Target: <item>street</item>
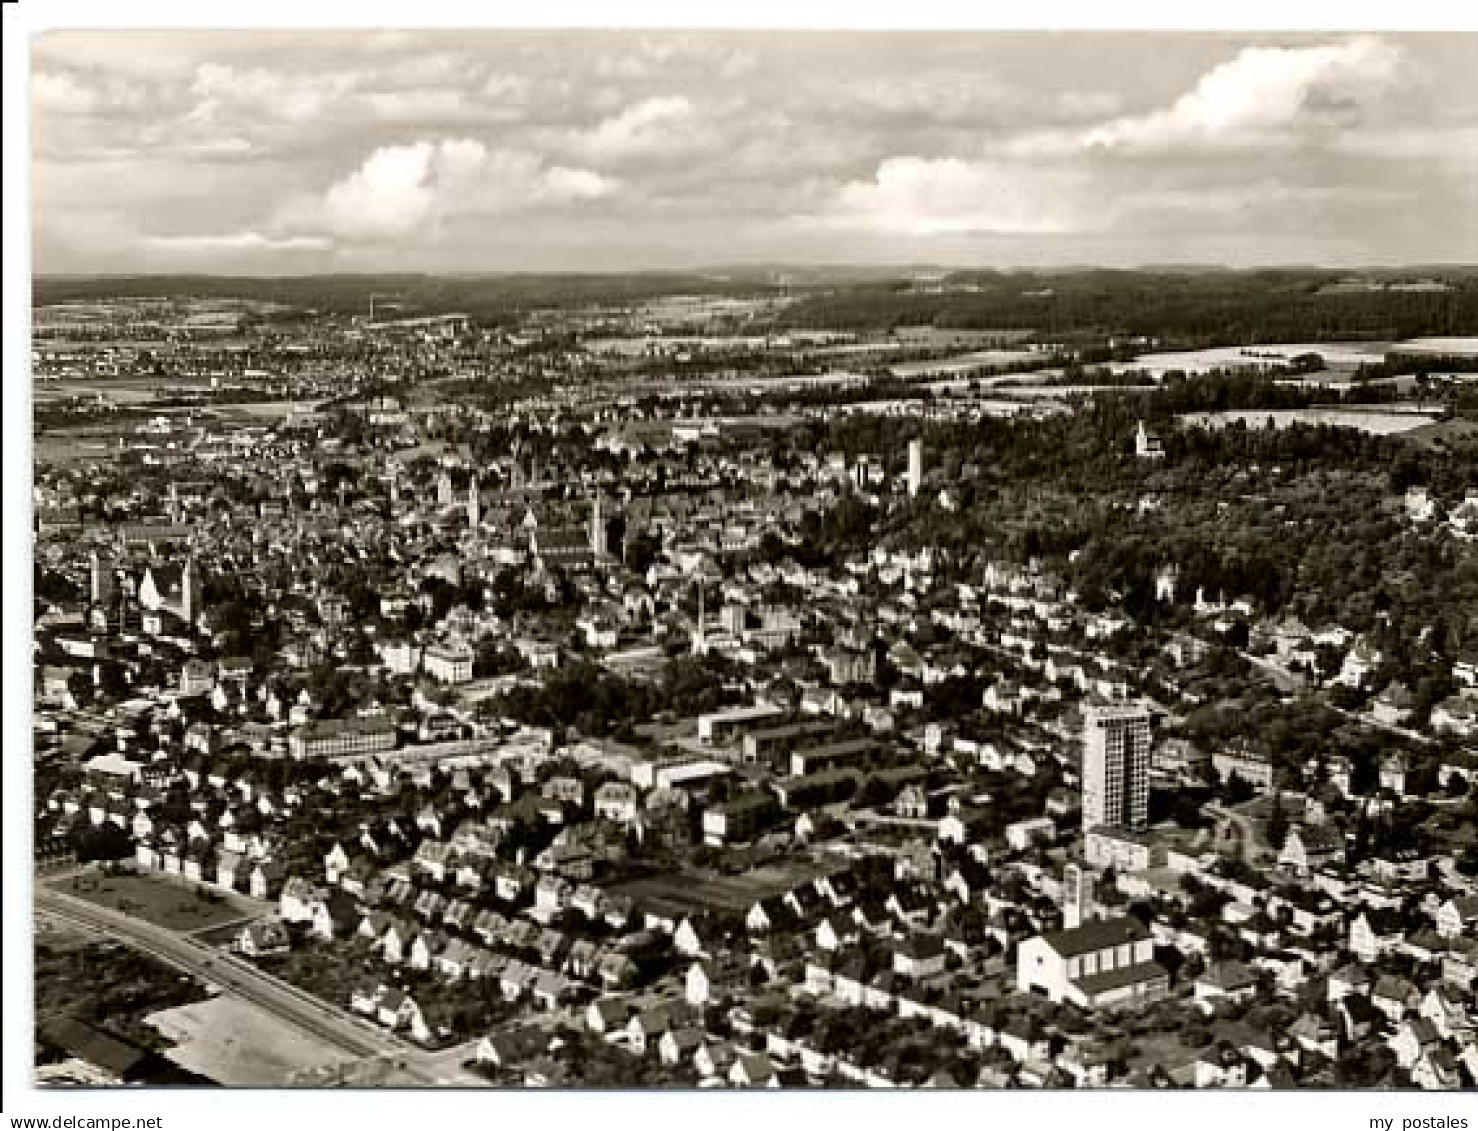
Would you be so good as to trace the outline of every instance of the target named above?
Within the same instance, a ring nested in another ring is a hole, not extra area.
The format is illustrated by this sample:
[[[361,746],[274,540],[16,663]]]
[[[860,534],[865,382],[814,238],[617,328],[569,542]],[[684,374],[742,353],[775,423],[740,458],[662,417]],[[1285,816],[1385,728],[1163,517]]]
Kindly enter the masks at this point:
[[[420,1065],[427,1056],[390,1033],[259,970],[240,959],[178,933],[83,901],[38,885],[35,894],[36,912],[73,924],[88,932],[109,936],[168,963],[250,1003],[306,1033],[359,1058],[392,1058],[405,1062],[405,1071],[422,1083],[442,1083],[441,1078]]]

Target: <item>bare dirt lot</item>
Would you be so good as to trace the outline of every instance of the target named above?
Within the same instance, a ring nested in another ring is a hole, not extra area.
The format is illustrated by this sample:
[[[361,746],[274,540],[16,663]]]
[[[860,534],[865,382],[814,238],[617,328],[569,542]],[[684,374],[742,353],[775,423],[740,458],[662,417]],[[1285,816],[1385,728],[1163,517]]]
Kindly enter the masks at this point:
[[[227,1086],[285,1086],[298,1073],[343,1061],[343,1052],[322,1044],[251,1005],[226,996],[219,997],[155,1013],[145,1020],[176,1043],[166,1054],[179,1065]]]

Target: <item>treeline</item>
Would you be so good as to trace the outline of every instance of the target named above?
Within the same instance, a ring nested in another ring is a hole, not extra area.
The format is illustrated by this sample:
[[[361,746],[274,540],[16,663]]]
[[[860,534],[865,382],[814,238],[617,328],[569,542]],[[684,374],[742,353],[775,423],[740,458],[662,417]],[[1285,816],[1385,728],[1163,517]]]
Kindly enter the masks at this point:
[[[33,282],[33,304],[41,305],[74,300],[102,300],[122,298],[235,298],[268,301],[333,313],[354,314],[366,312],[372,295],[387,310],[394,301],[396,316],[462,312],[484,323],[497,324],[529,310],[642,301],[674,294],[741,296],[780,293],[776,288],[756,281],[733,281],[679,271],[598,275],[568,274],[449,276],[417,274],[345,274],[274,277],[247,277],[196,275],[156,275],[85,277],[39,276]]]
[[[1186,413],[1271,409],[1300,409],[1330,398],[1330,392],[1280,383],[1274,376],[1243,370],[1215,370],[1192,378],[1177,372],[1168,373],[1158,391],[1142,399],[1143,411],[1149,419],[1160,421]]]
[[[1323,289],[1342,276],[1328,271],[1291,271],[1216,272],[1112,271],[976,273],[958,275],[952,281],[974,284],[979,290],[920,294],[905,282],[839,288],[803,299],[783,312],[781,323],[795,327],[882,329],[920,325],[954,329],[1032,329],[1042,336],[1085,331],[1106,335],[1129,334],[1208,345],[1351,338],[1400,338],[1420,335],[1472,333],[1478,326],[1478,279],[1471,273],[1440,273],[1451,289],[1443,291],[1382,291],[1331,293]]]
[[[518,685],[499,698],[499,707],[504,716],[529,725],[573,728],[591,736],[625,735],[630,728],[668,710],[685,716],[707,712],[738,699],[728,688],[718,662],[679,656],[665,664],[660,680],[653,683],[635,682],[605,670],[592,662],[577,659],[546,675],[537,686]]]
[[[1382,362],[1363,364],[1356,369],[1355,376],[1356,381],[1363,381],[1402,376],[1426,376],[1449,373],[1478,373],[1478,356],[1393,352],[1386,355]]]

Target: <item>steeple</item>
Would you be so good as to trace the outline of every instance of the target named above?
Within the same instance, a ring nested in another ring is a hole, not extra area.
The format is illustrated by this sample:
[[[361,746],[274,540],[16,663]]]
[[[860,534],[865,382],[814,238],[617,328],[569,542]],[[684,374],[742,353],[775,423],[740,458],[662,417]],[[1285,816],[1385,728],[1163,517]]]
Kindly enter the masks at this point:
[[[470,479],[467,506],[467,511],[469,528],[474,531],[478,530],[481,525],[480,492],[478,478],[475,473]]]
[[[180,570],[180,618],[193,628],[195,627],[195,618],[200,617],[201,586],[200,581],[200,566],[195,565],[195,554],[191,554],[185,561],[185,569]]]
[[[608,554],[608,536],[603,507],[603,492],[598,491],[594,501],[589,530],[589,543],[592,554],[598,558],[605,558]]]
[[[1066,866],[1063,884],[1063,924],[1065,929],[1074,929],[1095,917],[1093,877],[1075,862]]]
[[[707,651],[706,636],[705,586],[700,576],[699,587],[699,608],[697,626],[692,641],[691,650],[694,655],[705,655]]]
[[[96,606],[105,605],[108,597],[108,586],[100,554],[95,548],[90,555],[90,589],[91,603]]]
[[[200,576],[195,557],[191,554],[186,563],[181,581],[181,601],[180,616],[193,628],[200,611],[199,604],[203,596]]]

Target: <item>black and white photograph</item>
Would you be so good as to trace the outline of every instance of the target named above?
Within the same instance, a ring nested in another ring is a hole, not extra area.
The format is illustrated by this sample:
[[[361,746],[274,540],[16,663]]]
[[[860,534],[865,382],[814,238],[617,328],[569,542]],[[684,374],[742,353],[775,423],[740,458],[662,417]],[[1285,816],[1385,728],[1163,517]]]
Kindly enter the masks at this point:
[[[592,22],[576,26],[451,23],[249,24],[226,3],[202,21],[119,23],[121,5],[63,25],[18,26],[18,170],[8,138],[6,391],[6,1093],[21,1114],[134,1114],[134,1127],[185,1127],[164,1103],[188,1094],[190,1126],[310,1125],[252,1105],[412,1093],[393,1126],[448,1092],[463,1122],[497,1125],[502,1092],[686,1093],[684,1123],[764,1090],[868,1094],[871,1126],[934,1115],[881,1094],[953,1092],[981,1122],[1014,1092],[1088,1107],[1132,1094],[1139,1127],[1171,1093],[1244,1093],[1235,1120],[1361,1131],[1472,1127],[1478,1046],[1478,30],[1444,27],[837,26]]]

